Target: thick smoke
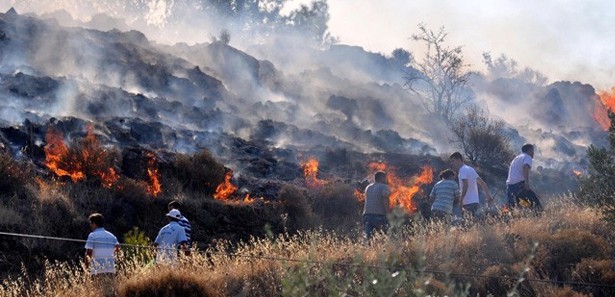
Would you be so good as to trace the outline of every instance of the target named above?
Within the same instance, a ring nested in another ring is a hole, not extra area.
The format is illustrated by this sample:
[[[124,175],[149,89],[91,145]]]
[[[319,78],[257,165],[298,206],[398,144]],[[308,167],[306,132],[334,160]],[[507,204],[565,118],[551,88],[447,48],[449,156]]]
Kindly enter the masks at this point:
[[[273,147],[306,149],[321,147],[331,147],[367,152],[426,153],[433,154],[446,153],[456,149],[449,131],[439,118],[427,113],[418,99],[403,86],[402,71],[413,71],[382,54],[366,52],[363,48],[327,43],[326,12],[314,5],[302,8],[305,16],[315,15],[314,19],[303,20],[304,27],[285,24],[256,25],[259,18],[280,9],[279,2],[272,1],[271,12],[250,18],[247,10],[221,15],[214,14],[206,1],[108,1],[100,5],[66,1],[62,2],[19,1],[14,4],[20,12],[37,12],[30,17],[13,14],[2,15],[2,49],[1,88],[3,120],[10,125],[19,125],[25,120],[45,122],[50,118],[70,116],[101,123],[108,138],[124,146],[131,141],[181,152],[191,152],[207,148],[224,157],[233,148],[220,141],[225,135],[266,143]],[[478,105],[489,110],[493,117],[505,120],[515,147],[527,141],[536,143],[544,166],[555,167],[564,162],[578,161],[584,154],[584,145],[599,139],[601,130],[592,117],[597,101],[593,87],[577,83],[558,82],[547,86],[515,77],[497,77],[478,75],[471,84]],[[300,9],[279,17],[278,21],[298,20]],[[230,40],[219,37],[221,30],[229,30]],[[162,42],[186,41],[171,45]]]

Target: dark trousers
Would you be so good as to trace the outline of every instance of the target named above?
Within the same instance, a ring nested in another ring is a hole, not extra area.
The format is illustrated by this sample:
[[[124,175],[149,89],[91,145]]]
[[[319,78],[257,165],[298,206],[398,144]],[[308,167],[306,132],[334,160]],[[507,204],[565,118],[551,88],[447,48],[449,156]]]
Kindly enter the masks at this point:
[[[515,184],[507,185],[507,193],[508,205],[512,208],[518,206],[521,199],[525,200],[529,203],[531,208],[541,209],[541,205],[539,200],[535,192],[531,190],[525,189],[524,188],[525,181],[520,182]]]
[[[372,237],[374,232],[378,230],[386,231],[388,227],[388,223],[387,219],[385,215],[371,214],[364,214],[363,216],[364,230],[366,237],[368,240]]]

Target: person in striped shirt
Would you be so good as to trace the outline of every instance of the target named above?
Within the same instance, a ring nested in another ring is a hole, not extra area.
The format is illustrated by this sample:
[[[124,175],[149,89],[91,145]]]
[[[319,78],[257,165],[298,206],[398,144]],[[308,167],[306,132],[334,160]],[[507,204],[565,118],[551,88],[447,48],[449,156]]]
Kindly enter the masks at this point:
[[[187,218],[183,215],[182,215],[178,222],[180,226],[184,228],[187,240],[187,244],[186,255],[190,255],[190,249],[192,246],[192,229],[191,224]],[[182,212],[181,207],[181,203],[176,200],[172,200],[168,205],[168,211],[175,209],[181,212]]]
[[[452,214],[455,203],[459,204],[460,196],[461,195],[459,186],[455,181],[455,172],[449,169],[445,169],[439,175],[441,180],[434,185],[430,194],[430,196],[433,201],[431,209],[431,218],[438,219],[449,221]]]

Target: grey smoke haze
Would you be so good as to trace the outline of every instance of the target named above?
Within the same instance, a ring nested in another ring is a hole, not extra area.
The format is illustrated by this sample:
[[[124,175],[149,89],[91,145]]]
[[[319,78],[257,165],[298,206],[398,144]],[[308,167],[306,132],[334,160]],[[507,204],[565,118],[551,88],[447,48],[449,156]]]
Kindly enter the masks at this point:
[[[14,48],[3,57],[3,74],[29,73],[35,76],[50,76],[61,83],[54,92],[55,104],[41,111],[51,116],[73,116],[94,120],[129,118],[158,123],[180,130],[190,130],[191,139],[174,136],[165,138],[171,148],[187,151],[209,146],[216,141],[209,133],[227,133],[247,139],[266,139],[278,147],[303,147],[330,145],[367,152],[380,151],[444,153],[456,149],[444,124],[435,117],[428,115],[415,97],[401,86],[401,68],[387,55],[366,52],[363,48],[338,44],[323,49],[296,32],[280,32],[276,34],[257,34],[256,43],[244,38],[238,26],[215,19],[199,18],[199,9],[188,12],[190,1],[154,1],[145,6],[126,7],[127,2],[111,1],[109,6],[67,1],[52,1],[56,6],[35,6],[46,1],[13,1],[16,7],[40,13],[65,6],[68,13],[78,7],[75,17],[59,13],[66,25],[93,27],[108,30],[113,25],[142,28],[146,35],[134,31],[126,33],[63,28],[50,24],[34,35],[24,28],[20,35],[33,39],[11,44]],[[576,161],[584,155],[584,145],[591,142],[599,129],[589,112],[596,103],[593,87],[566,83],[542,86],[514,77],[494,77],[482,74],[470,85],[477,95],[476,103],[489,110],[494,117],[507,120],[516,149],[523,141],[538,143],[541,162],[550,166],[561,161]],[[228,27],[231,33],[231,46],[209,40]],[[87,11],[99,13],[109,11],[109,17],[98,15],[95,23],[87,18]],[[184,40],[187,44],[168,45],[152,44],[147,39],[159,42]],[[403,36],[411,35],[417,24],[413,22]],[[119,5],[128,12],[123,15],[113,11]],[[396,47],[409,43],[404,36]],[[330,26],[334,21],[333,1]],[[456,41],[451,30],[451,44]],[[560,107],[554,114],[553,106]]]

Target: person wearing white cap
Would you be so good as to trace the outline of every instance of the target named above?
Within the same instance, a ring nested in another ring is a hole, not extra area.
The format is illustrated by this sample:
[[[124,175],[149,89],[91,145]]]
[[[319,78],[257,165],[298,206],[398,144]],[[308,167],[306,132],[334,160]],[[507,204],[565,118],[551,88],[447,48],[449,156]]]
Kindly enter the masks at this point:
[[[161,264],[173,264],[177,262],[178,255],[177,250],[179,248],[184,250],[188,242],[184,228],[179,224],[179,220],[182,218],[180,211],[176,209],[172,209],[166,215],[170,220],[169,224],[162,227],[157,236],[154,244],[156,248],[156,263]]]

